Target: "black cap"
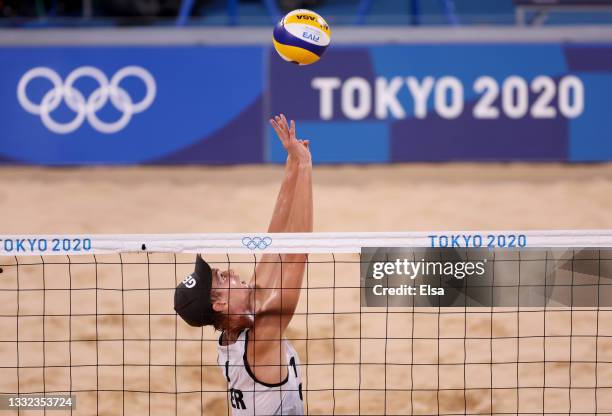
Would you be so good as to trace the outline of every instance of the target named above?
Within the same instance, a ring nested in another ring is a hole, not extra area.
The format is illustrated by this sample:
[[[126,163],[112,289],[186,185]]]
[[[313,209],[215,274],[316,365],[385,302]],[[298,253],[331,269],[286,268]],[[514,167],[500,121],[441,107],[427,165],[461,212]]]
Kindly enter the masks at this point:
[[[212,307],[211,298],[212,276],[212,270],[199,254],[196,256],[195,271],[176,287],[174,299],[174,309],[189,325],[199,327],[212,324],[216,313]]]

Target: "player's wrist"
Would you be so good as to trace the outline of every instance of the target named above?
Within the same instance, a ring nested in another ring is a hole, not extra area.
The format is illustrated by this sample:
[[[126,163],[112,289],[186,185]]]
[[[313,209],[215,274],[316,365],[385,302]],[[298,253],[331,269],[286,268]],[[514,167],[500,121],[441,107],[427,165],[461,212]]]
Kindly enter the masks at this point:
[[[297,164],[298,164],[298,168],[303,169],[308,169],[312,168],[312,160],[310,159],[306,159],[302,160],[299,160]]]
[[[297,165],[298,159],[290,154],[288,154],[286,163],[288,166],[292,166]]]

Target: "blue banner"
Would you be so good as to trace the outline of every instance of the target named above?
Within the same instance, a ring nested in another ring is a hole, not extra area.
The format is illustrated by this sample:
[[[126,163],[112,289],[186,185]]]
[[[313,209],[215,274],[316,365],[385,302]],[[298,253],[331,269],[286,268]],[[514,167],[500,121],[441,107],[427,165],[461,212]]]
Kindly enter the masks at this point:
[[[3,130],[0,140],[0,156],[4,162],[57,165],[74,164],[199,163],[251,163],[264,161],[261,123],[262,109],[264,54],[260,47],[174,47],[61,47],[0,48],[0,61],[6,63],[0,70],[0,84],[2,111],[0,118]],[[244,62],[249,62],[247,72]]]
[[[303,136],[313,141],[314,159],[330,163],[438,161],[612,161],[612,45],[512,44],[437,44],[433,45],[399,45],[332,49],[318,64],[303,68],[289,68],[277,59],[270,59],[272,112],[283,111],[297,119]],[[281,150],[269,130],[269,160],[282,161]]]
[[[296,120],[300,137],[310,139],[315,163],[381,163],[423,161],[605,161],[612,159],[612,44],[526,44],[460,44],[332,46],[318,63],[303,67],[288,64],[265,46],[213,47],[209,46],[93,47],[0,47],[0,62],[10,63],[0,67],[0,122],[3,127],[0,137],[0,163],[55,165],[92,164],[172,164],[198,163],[213,164],[283,162],[286,154],[266,122],[271,115],[281,112]]]

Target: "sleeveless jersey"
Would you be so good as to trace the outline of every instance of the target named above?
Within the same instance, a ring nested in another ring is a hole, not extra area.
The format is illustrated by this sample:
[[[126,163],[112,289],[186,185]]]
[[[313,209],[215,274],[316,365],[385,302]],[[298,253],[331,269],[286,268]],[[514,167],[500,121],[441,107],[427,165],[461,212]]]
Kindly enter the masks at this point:
[[[229,402],[234,416],[275,415],[304,415],[304,409],[302,395],[302,383],[300,375],[300,362],[297,354],[291,343],[287,339],[282,340],[285,352],[285,360],[287,367],[287,376],[282,382],[273,384],[267,383],[257,380],[247,360],[248,329],[244,329],[240,334],[235,343],[228,345],[221,345],[222,333],[218,345],[218,363],[228,383]]]

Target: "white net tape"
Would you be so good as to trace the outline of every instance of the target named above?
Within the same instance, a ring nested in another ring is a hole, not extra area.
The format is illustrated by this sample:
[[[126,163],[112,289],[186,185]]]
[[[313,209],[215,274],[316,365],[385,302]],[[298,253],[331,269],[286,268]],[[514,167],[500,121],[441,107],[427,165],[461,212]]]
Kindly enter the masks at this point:
[[[386,232],[306,233],[236,233],[182,234],[68,235],[0,235],[0,255],[36,255],[103,254],[125,252],[217,253],[358,253],[362,247],[476,247],[503,248],[538,247],[612,247],[612,230],[541,230],[537,231],[456,231],[424,232]]]

